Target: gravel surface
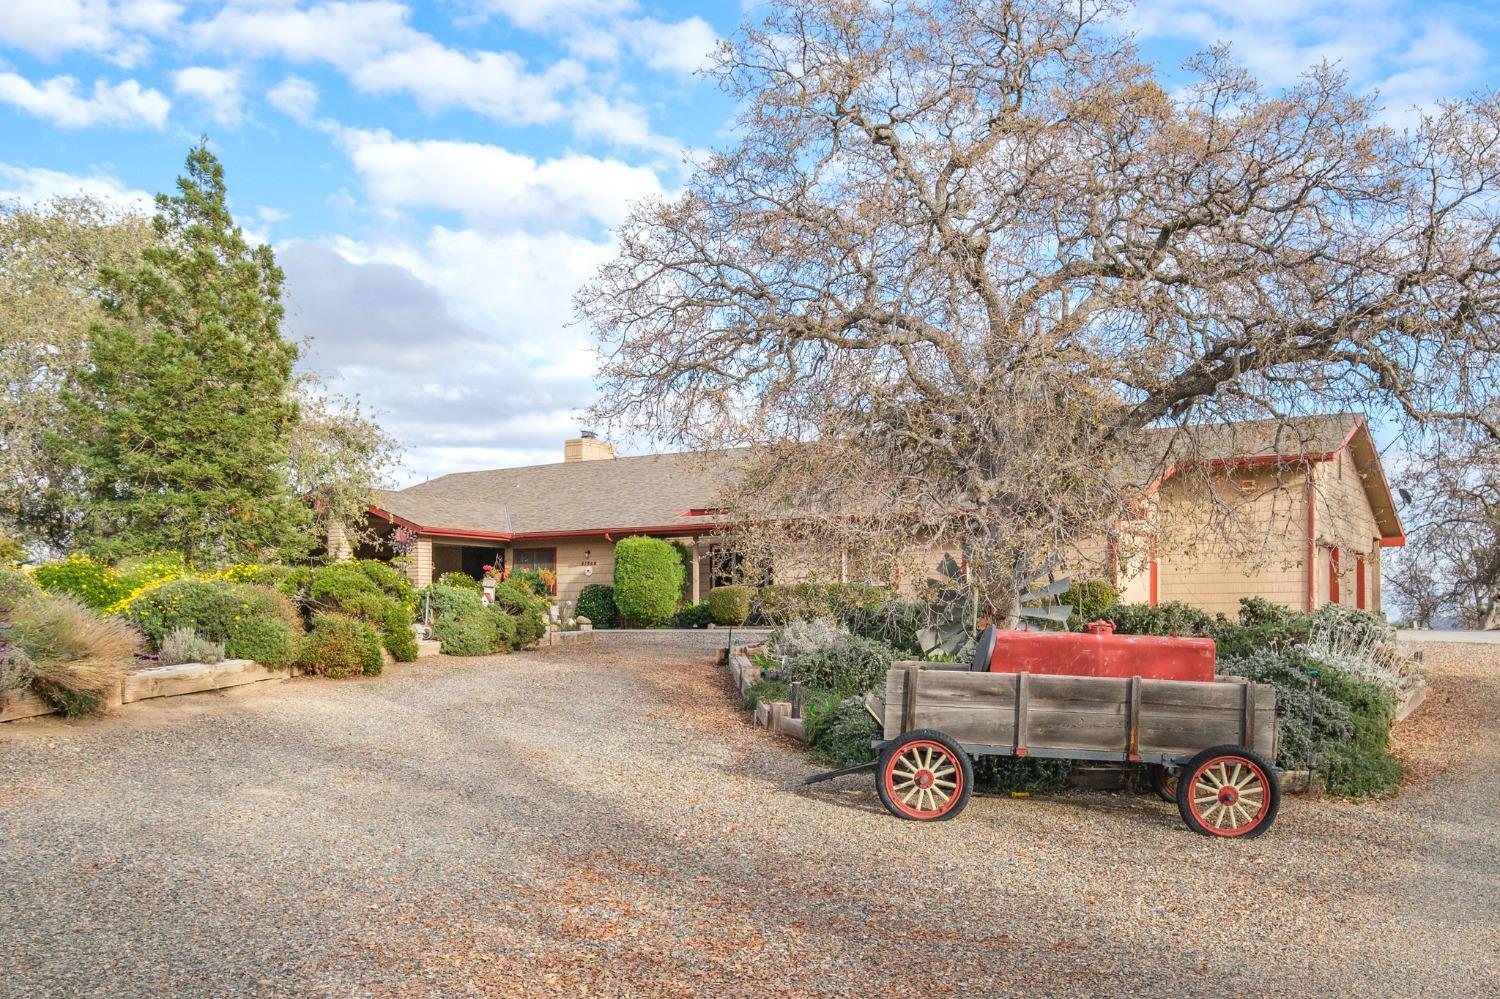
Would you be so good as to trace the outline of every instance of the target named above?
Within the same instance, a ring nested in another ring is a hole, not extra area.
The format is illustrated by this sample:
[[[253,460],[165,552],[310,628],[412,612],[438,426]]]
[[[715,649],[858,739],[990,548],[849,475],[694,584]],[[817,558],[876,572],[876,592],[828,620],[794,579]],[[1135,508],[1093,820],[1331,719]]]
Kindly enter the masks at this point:
[[[366,681],[301,680],[140,704],[112,719],[22,722],[0,727],[0,834],[6,847],[0,904],[0,994],[19,996],[618,996],[1381,995],[1470,996],[1495,993],[1500,974],[1500,794],[1500,649],[1453,646],[1427,649],[1433,695],[1397,735],[1415,779],[1399,800],[1363,805],[1290,798],[1271,833],[1253,842],[1212,841],[1188,834],[1171,807],[1144,796],[1075,792],[1043,799],[976,798],[957,821],[930,826],[899,822],[882,812],[868,776],[802,790],[795,783],[812,769],[794,745],[751,727],[733,704],[725,671],[696,651],[643,639],[489,659],[424,661]]]

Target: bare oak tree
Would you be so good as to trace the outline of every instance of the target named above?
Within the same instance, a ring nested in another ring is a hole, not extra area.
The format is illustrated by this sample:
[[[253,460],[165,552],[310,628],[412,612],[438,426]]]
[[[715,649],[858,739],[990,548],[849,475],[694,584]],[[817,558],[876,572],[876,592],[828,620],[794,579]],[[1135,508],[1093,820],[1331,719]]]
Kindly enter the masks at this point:
[[[740,105],[736,141],[701,164],[679,198],[640,205],[620,231],[620,252],[577,297],[606,354],[597,414],[694,450],[752,444],[750,521],[775,512],[787,526],[863,556],[897,549],[903,539],[959,552],[990,610],[1009,612],[1017,579],[1131,517],[1141,487],[1169,461],[1191,460],[1198,428],[1215,420],[1353,409],[1399,412],[1403,421],[1470,420],[1499,440],[1500,428],[1483,416],[1496,381],[1500,104],[1492,94],[1442,106],[1409,133],[1382,126],[1375,98],[1353,93],[1337,69],[1319,65],[1286,92],[1267,92],[1219,50],[1190,62],[1191,83],[1170,94],[1110,22],[1121,6],[1106,0],[976,0],[938,3],[782,0],[721,50],[716,75]],[[1178,427],[1171,449],[1143,450],[1137,430]]]

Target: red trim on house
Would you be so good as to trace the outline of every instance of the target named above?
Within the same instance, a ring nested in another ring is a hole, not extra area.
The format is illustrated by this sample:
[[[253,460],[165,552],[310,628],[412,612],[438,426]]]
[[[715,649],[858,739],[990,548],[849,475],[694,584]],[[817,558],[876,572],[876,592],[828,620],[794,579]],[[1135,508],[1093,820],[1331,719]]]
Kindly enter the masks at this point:
[[[420,533],[422,529],[418,524],[371,505],[367,507],[368,512],[385,519],[390,522],[410,529]]]
[[[1363,611],[1366,607],[1366,560],[1364,555],[1358,555],[1356,562],[1356,608]]]
[[[1329,602],[1337,605],[1340,601],[1339,569],[1340,565],[1340,549],[1332,546],[1329,550],[1329,575],[1330,579],[1329,592]]]
[[[1149,563],[1148,601],[1151,606],[1157,606],[1159,599],[1159,570],[1158,561],[1153,557]]]
[[[475,530],[426,527],[372,505],[367,510],[372,514],[428,537],[523,542],[538,540],[597,537],[613,543],[616,539],[611,535],[649,534],[654,535],[689,535],[702,533],[706,529],[716,529],[722,526],[722,522],[714,521],[689,525],[679,524],[618,528],[531,532],[490,532]]]

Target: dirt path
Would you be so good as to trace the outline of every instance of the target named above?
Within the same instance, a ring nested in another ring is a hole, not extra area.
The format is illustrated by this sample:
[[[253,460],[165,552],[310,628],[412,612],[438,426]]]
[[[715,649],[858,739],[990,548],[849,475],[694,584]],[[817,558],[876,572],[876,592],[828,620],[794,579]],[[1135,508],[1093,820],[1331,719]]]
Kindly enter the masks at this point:
[[[370,681],[315,681],[156,703],[106,721],[20,723],[0,728],[0,833],[8,847],[0,909],[1,995],[504,996],[947,996],[1147,994],[1473,996],[1492,990],[1500,972],[1500,799],[1491,782],[1500,749],[1500,649],[1428,649],[1433,695],[1397,736],[1416,781],[1398,801],[1361,805],[1290,799],[1273,833],[1247,844],[1191,836],[1170,807],[1148,798],[1083,792],[1028,800],[978,798],[958,821],[930,827],[897,822],[881,811],[867,777],[801,791],[795,782],[812,769],[796,748],[745,725],[720,667],[680,647],[643,642],[488,659],[428,661]]]

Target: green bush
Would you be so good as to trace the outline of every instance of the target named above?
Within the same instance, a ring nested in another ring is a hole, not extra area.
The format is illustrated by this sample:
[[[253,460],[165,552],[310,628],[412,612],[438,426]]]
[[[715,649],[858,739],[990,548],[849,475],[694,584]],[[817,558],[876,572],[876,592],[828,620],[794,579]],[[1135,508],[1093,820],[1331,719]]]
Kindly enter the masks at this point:
[[[452,586],[445,584],[434,584],[421,591],[428,599],[431,612],[434,618],[449,613],[479,610],[484,606],[480,590]]]
[[[437,617],[433,625],[433,635],[439,641],[443,654],[464,657],[489,655],[495,650],[497,643],[496,618],[490,609],[481,606],[477,611],[448,613]]]
[[[296,656],[297,640],[301,632],[300,627],[295,629],[281,618],[266,616],[249,618],[236,624],[233,634],[224,641],[224,653],[227,658],[252,660],[267,666],[278,667],[289,665]]]
[[[501,608],[515,620],[516,629],[513,647],[519,649],[527,648],[537,643],[545,633],[548,601],[530,591],[506,581],[497,585],[494,595],[494,605]]]
[[[574,612],[580,616],[587,617],[595,628],[607,629],[616,627],[618,619],[618,611],[615,604],[613,587],[605,584],[588,584],[581,589]]]
[[[1227,620],[1180,602],[1173,601],[1156,605],[1138,604],[1117,604],[1102,611],[1098,619],[1114,622],[1116,632],[1124,634],[1194,637],[1212,637]]]
[[[389,565],[373,560],[358,560],[331,564],[316,569],[310,574],[304,600],[313,612],[334,612],[352,616],[377,626],[381,631],[384,647],[399,661],[414,661],[419,650],[410,628],[418,599],[408,579]]]
[[[712,621],[716,624],[723,626],[736,627],[744,624],[748,620],[756,592],[752,587],[741,585],[727,585],[713,588],[708,595],[707,603]]]
[[[310,631],[301,641],[297,653],[298,664],[312,671],[331,678],[341,678],[358,675],[378,675],[382,672],[381,636],[374,626],[364,621],[342,614],[323,612],[315,617]]]
[[[129,590],[111,566],[94,560],[85,554],[75,553],[61,562],[42,565],[33,570],[32,579],[43,589],[50,593],[72,595],[93,610],[103,610],[129,594]]]
[[[466,589],[471,589],[477,592],[482,591],[482,584],[466,573],[449,571],[441,574],[436,581],[437,585]]]
[[[929,609],[919,602],[900,600],[888,600],[872,610],[858,608],[841,616],[840,623],[853,634],[887,643],[906,655],[919,658],[924,654],[916,637],[918,631],[928,625]]]
[[[879,727],[857,699],[828,697],[808,701],[803,712],[804,738],[813,760],[832,769],[853,766],[874,760],[876,756],[872,743],[879,735]]]
[[[884,690],[886,671],[899,656],[894,648],[882,642],[848,634],[840,634],[831,644],[812,652],[789,658],[781,671],[782,679],[800,681],[804,686],[842,697],[860,694],[870,690]]]
[[[762,677],[747,687],[744,692],[744,701],[748,710],[754,710],[761,701],[786,701],[790,699],[790,685],[784,680],[773,680]]]
[[[1220,660],[1219,671],[1276,687],[1278,705],[1286,707],[1280,723],[1277,765],[1284,769],[1303,769],[1320,756],[1329,792],[1348,797],[1367,797],[1390,793],[1398,787],[1401,769],[1389,750],[1389,732],[1396,701],[1381,684],[1322,662],[1300,646],[1279,651],[1263,649],[1248,655]]]
[[[671,621],[672,628],[704,629],[712,622],[712,615],[708,601],[695,604],[688,604],[680,608]]]
[[[492,604],[488,609],[494,624],[495,636],[491,652],[508,652],[517,647],[518,631],[518,618],[513,616],[497,604]]]
[[[302,616],[286,597],[267,587],[218,579],[186,577],[167,582],[135,597],[121,610],[121,616],[139,627],[155,649],[171,631],[184,627],[190,628],[205,639],[224,644],[226,655],[232,658],[254,658],[269,665],[283,665],[288,658],[284,653],[278,661],[261,659],[252,652],[273,656],[281,646],[282,630],[254,622],[267,619],[284,625],[287,633],[295,637],[302,632]]]
[[[36,595],[40,590],[36,583],[23,571],[6,566],[0,566],[0,610],[11,608],[27,597]]]
[[[681,559],[672,545],[660,539],[647,536],[630,536],[622,539],[616,544],[614,554],[614,597],[621,619],[634,625],[645,627],[661,627],[669,622],[679,603],[685,578]]]
[[[1118,593],[1108,581],[1095,579],[1075,582],[1061,595],[1060,602],[1072,608],[1068,623],[1070,629],[1080,631],[1089,623],[1100,619],[1100,615],[1118,603]]]
[[[121,559],[114,567],[122,589],[129,596],[155,584],[189,575],[192,570],[180,553],[171,552],[137,556]]]

